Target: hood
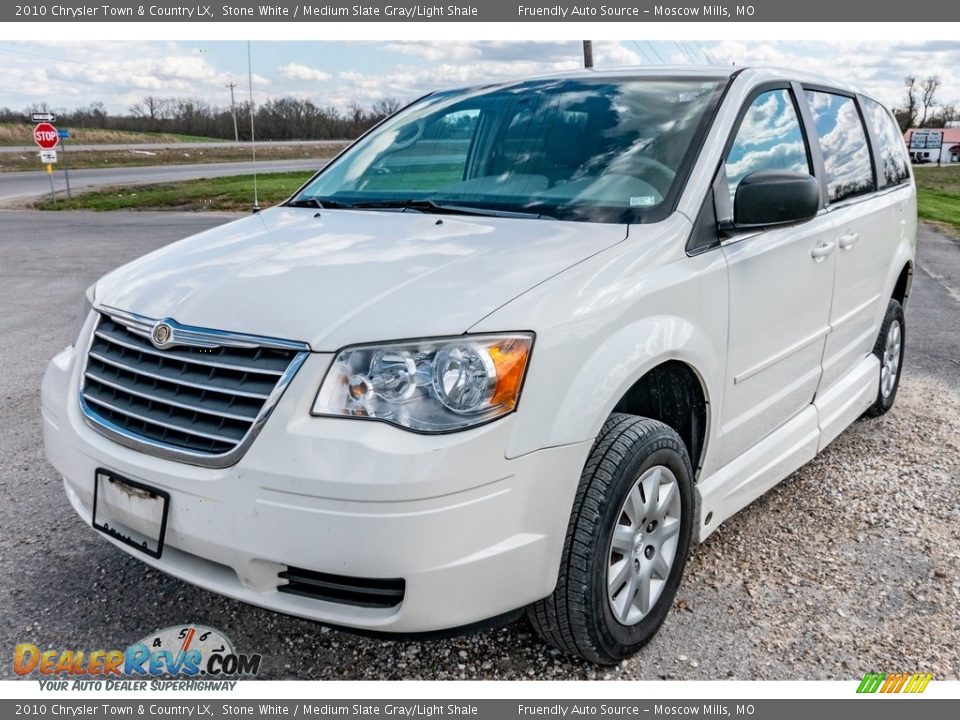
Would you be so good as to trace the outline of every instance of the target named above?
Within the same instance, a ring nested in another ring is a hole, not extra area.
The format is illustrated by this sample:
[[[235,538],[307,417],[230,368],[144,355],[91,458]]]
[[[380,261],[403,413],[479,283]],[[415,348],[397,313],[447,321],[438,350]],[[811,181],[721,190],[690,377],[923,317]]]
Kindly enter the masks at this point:
[[[334,351],[349,344],[462,333],[490,313],[542,281],[625,238],[627,226],[543,220],[421,214],[412,212],[323,210],[318,218],[316,210],[280,207],[233,222],[167,246],[114,271],[97,283],[96,303],[154,318],[171,318],[183,324],[308,342],[314,351]],[[502,328],[508,331],[532,328]]]

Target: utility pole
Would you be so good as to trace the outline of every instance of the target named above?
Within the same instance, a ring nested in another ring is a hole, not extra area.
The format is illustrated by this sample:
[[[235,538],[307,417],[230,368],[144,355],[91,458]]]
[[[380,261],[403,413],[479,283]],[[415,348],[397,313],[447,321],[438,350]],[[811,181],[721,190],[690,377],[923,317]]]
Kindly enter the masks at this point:
[[[583,40],[583,51],[584,67],[588,69],[594,67],[593,58],[593,52],[592,41],[588,40]]]
[[[233,122],[235,137],[235,142],[239,142],[238,126],[237,122],[234,92],[234,88],[238,86],[232,82],[224,86],[230,89],[231,99],[231,111]]]
[[[261,208],[259,207],[256,162],[256,150],[255,129],[254,125],[255,119],[254,102],[252,86],[252,58],[251,43],[248,39],[247,44],[248,66],[248,82],[250,122],[253,175],[254,204],[252,210],[254,214],[259,213]]]

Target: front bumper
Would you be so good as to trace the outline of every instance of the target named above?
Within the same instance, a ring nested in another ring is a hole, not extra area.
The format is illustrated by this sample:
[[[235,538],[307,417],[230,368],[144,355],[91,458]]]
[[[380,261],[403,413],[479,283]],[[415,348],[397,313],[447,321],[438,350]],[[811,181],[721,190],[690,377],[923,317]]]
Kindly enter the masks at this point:
[[[158,560],[107,537],[112,543],[147,563],[188,582],[255,605],[332,624],[374,631],[409,633],[437,631],[472,624],[520,608],[551,593],[556,582],[568,518],[589,442],[547,449],[508,460],[504,457],[514,416],[466,432],[436,436],[418,435],[376,422],[310,417],[310,404],[332,356],[312,353],[292,382],[259,436],[238,464],[224,469],[200,468],[139,453],[112,442],[86,425],[78,406],[79,366],[74,348],[67,348],[50,362],[42,386],[44,440],[49,460],[63,476],[68,499],[85,522],[91,522],[95,469],[102,467],[170,493],[165,548]],[[362,607],[279,592],[285,581],[278,576],[289,566],[356,578],[404,578],[405,594],[401,605],[389,608]]]

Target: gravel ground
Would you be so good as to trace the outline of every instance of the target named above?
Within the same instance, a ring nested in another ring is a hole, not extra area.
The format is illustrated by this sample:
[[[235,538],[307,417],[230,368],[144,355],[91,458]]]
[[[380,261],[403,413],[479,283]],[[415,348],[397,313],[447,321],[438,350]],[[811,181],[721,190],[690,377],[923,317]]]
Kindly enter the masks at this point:
[[[241,652],[263,653],[263,677],[275,679],[600,679],[854,679],[869,671],[926,671],[941,679],[960,676],[960,369],[940,357],[960,358],[960,248],[941,236],[924,230],[914,296],[908,309],[908,327],[914,336],[896,408],[884,418],[858,421],[817,458],[720,528],[705,544],[694,549],[675,607],[660,633],[639,656],[612,669],[569,660],[538,642],[524,621],[499,630],[442,641],[383,641],[357,637],[225,599],[156,572],[102,540],[72,513],[54,471],[44,460],[39,431],[39,383],[46,360],[69,340],[76,299],[84,286],[105,270],[172,239],[223,221],[223,216],[140,213],[45,215],[3,212],[0,225],[0,336],[0,524],[0,648],[31,641],[43,647],[121,647],[154,629],[191,621],[223,629]],[[0,677],[12,676],[12,665],[0,662]]]

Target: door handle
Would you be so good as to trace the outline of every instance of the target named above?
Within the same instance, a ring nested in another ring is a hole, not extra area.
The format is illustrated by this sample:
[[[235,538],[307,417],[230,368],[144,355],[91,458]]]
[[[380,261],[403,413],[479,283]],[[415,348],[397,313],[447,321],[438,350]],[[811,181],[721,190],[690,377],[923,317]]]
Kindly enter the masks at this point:
[[[856,244],[859,239],[859,234],[855,232],[850,232],[841,236],[839,240],[839,248],[845,250],[852,248]]]
[[[823,241],[811,250],[811,257],[817,262],[821,262],[827,256],[833,252],[836,248],[836,243],[833,241]]]

